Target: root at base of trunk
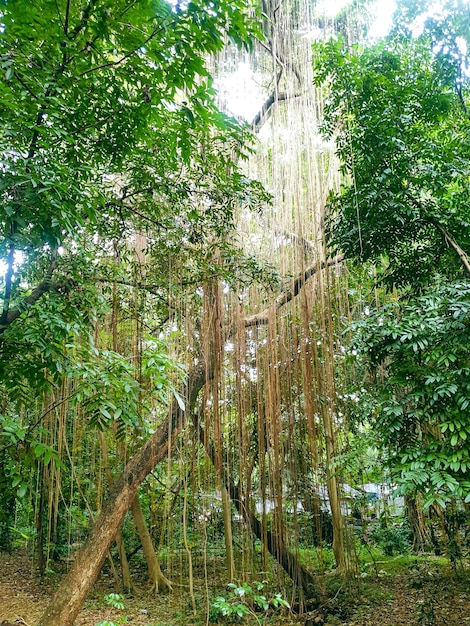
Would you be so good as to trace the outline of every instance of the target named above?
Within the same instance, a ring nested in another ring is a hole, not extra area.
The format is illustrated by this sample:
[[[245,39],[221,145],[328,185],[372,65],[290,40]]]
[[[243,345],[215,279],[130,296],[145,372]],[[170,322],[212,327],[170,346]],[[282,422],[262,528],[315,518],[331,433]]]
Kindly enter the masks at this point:
[[[165,577],[165,576],[161,571],[158,565],[158,571],[152,576],[150,580],[151,586],[152,591],[156,594],[163,593],[170,593],[173,591],[173,587],[171,581]]]

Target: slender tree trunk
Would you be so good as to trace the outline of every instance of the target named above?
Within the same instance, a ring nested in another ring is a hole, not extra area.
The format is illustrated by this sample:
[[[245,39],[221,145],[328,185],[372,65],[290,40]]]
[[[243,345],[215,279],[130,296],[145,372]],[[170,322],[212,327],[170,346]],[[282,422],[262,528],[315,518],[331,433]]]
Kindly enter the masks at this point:
[[[325,429],[326,455],[327,465],[327,486],[328,494],[331,510],[333,529],[333,551],[338,571],[342,574],[348,570],[344,542],[344,528],[339,489],[338,482],[332,466],[335,454],[334,441],[334,434],[331,415],[326,407],[324,410],[323,421]]]
[[[35,514],[36,518],[35,522],[37,531],[37,545],[38,567],[40,577],[43,578],[46,567],[46,560],[44,552],[44,514],[45,496],[44,489],[45,491],[44,480],[44,467],[42,467],[39,487],[40,492],[39,499],[39,505],[36,510]]]
[[[232,518],[231,520],[231,505],[228,493],[224,485],[221,486],[222,500],[222,506],[224,525],[224,534],[226,553],[226,558],[229,582],[233,582],[235,575],[235,569],[233,547]]]
[[[171,582],[164,576],[161,570],[159,560],[154,548],[151,536],[146,523],[145,518],[137,495],[132,502],[131,507],[133,517],[136,528],[138,532],[146,562],[148,571],[149,579],[156,592],[158,592],[162,589],[172,590]]]
[[[105,558],[126,513],[136,496],[140,485],[146,477],[171,449],[172,443],[180,432],[187,419],[187,414],[193,410],[199,392],[205,383],[206,373],[204,365],[198,365],[190,372],[183,395],[187,399],[185,412],[180,409],[177,402],[173,403],[171,414],[147,442],[129,461],[115,485],[96,520],[85,543],[77,552],[71,568],[54,595],[39,621],[37,626],[72,626],[87,596],[99,573]]]

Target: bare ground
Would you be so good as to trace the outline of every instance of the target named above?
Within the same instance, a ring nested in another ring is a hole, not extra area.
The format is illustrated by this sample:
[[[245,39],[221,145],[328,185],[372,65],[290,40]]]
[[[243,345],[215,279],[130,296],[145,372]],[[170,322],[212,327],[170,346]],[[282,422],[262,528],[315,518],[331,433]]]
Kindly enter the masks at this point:
[[[333,598],[322,609],[303,616],[286,615],[277,617],[272,616],[265,623],[259,618],[257,623],[312,626],[326,624],[339,626],[470,626],[470,579],[469,570],[462,569],[456,572],[441,564],[422,562],[399,571],[385,569],[378,572],[372,572],[355,588],[344,589],[339,583]],[[101,577],[76,621],[76,626],[95,626],[99,621],[108,620],[117,622],[124,619],[133,626],[175,626],[185,624],[197,626],[207,623],[191,614],[187,590],[176,588],[173,594],[162,596],[155,596],[143,585],[125,600],[125,611],[121,612],[104,606],[103,596],[114,590],[112,582],[106,575]],[[42,583],[38,582],[37,572],[30,558],[21,553],[0,554],[0,625],[3,620],[34,626],[46,605],[60,577],[56,575]]]

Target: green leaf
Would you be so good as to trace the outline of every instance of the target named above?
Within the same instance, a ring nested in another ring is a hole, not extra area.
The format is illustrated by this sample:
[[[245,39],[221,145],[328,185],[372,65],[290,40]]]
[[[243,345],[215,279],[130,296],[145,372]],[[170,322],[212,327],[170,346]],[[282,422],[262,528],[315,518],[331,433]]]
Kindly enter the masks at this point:
[[[180,410],[185,411],[185,403],[183,399],[179,393],[174,389],[173,388],[172,392],[174,396],[177,401]]]

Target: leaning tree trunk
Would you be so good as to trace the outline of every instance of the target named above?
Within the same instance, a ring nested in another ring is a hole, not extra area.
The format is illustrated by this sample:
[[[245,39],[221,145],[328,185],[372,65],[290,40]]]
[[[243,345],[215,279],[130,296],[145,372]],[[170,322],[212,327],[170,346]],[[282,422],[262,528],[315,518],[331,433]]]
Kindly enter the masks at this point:
[[[166,455],[171,448],[172,442],[180,432],[187,419],[187,415],[193,410],[198,394],[206,381],[206,370],[203,364],[195,367],[188,376],[185,392],[187,411],[182,411],[174,401],[171,414],[147,442],[128,462],[96,520],[85,543],[77,552],[71,568],[55,593],[40,620],[37,626],[72,626],[87,596],[99,573],[105,558],[126,513],[137,494],[139,487],[145,478]]]

